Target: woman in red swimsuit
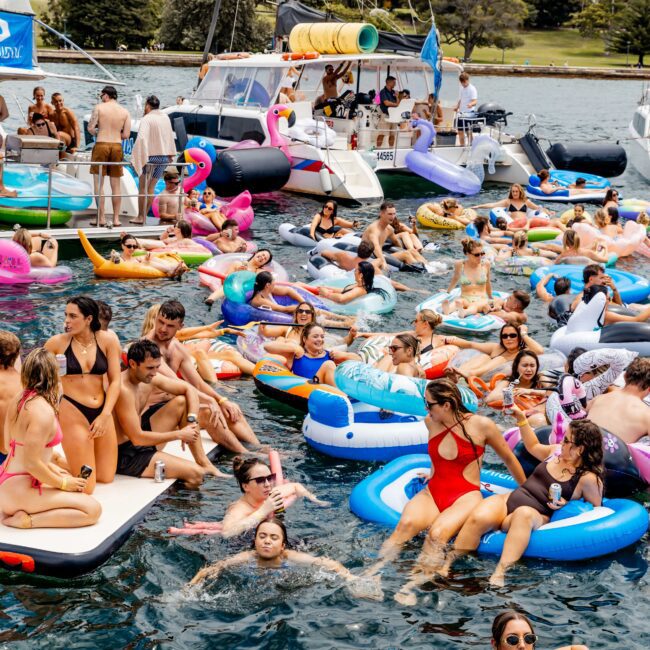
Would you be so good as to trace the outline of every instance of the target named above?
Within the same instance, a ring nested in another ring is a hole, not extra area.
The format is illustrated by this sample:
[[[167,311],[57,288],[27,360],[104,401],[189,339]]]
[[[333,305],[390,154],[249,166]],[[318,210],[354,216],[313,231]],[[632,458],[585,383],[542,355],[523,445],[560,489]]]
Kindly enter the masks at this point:
[[[84,464],[94,468],[85,489],[88,494],[94,492],[95,482],[108,483],[113,481],[117,466],[117,440],[112,414],[120,389],[120,347],[116,334],[100,330],[99,307],[95,301],[85,296],[78,296],[68,300],[65,311],[64,334],[55,335],[46,342],[45,348],[52,353],[65,355],[67,363],[67,374],[61,378],[63,390],[60,412],[64,435],[63,448],[71,473],[76,476]]]
[[[425,394],[426,406],[429,414],[425,420],[429,435],[428,450],[433,465],[427,484],[405,507],[397,527],[380,551],[380,561],[369,573],[374,573],[386,562],[396,558],[404,544],[424,530],[430,529],[412,580],[394,597],[402,604],[413,604],[416,599],[413,588],[427,581],[444,562],[445,546],[458,532],[471,513],[482,500],[479,478],[482,458],[486,445],[490,445],[503,460],[513,477],[521,484],[526,479],[521,465],[505,442],[496,424],[486,417],[472,414],[463,406],[460,392],[454,383],[444,378],[429,382]]]
[[[2,524],[18,528],[60,528],[88,526],[94,524],[100,516],[101,507],[95,499],[85,494],[80,494],[86,486],[86,480],[69,475],[51,462],[53,447],[60,443],[62,436],[56,414],[59,399],[57,365],[54,356],[40,347],[31,352],[26,359],[21,372],[22,392],[12,399],[8,409],[5,424],[9,442],[8,457],[0,468],[0,509],[5,517]]]

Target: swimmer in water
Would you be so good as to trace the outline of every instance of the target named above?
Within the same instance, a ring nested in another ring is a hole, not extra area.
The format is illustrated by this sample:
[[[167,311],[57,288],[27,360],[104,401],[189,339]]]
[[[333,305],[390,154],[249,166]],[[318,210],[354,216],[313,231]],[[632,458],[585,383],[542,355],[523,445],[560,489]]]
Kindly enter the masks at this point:
[[[255,563],[256,567],[260,569],[276,569],[283,568],[290,564],[302,565],[325,569],[338,575],[346,580],[351,592],[356,596],[382,600],[383,594],[374,581],[354,575],[339,562],[325,557],[320,558],[309,554],[289,549],[285,525],[277,517],[273,519],[259,523],[255,531],[253,550],[242,552],[211,565],[199,571],[190,582],[190,586],[201,584],[208,580],[216,580],[224,569],[238,565]],[[368,585],[375,588],[367,589]]]

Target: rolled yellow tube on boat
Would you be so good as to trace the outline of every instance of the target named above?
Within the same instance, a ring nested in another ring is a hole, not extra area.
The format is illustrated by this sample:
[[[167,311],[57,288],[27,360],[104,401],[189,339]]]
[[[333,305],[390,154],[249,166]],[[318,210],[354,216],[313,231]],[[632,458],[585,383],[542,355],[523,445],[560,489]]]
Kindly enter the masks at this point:
[[[374,25],[363,23],[302,23],[294,26],[289,37],[289,45],[292,52],[297,53],[304,53],[314,51],[324,54],[356,54],[373,52],[378,44],[378,33]]]
[[[441,229],[458,230],[464,228],[464,225],[460,222],[454,219],[443,216],[434,211],[429,203],[425,203],[419,207],[416,213],[416,218],[421,225],[428,228]]]
[[[125,279],[156,279],[168,277],[164,272],[147,265],[136,262],[131,262],[121,261],[117,264],[102,257],[94,248],[83,231],[78,229],[79,238],[86,254],[93,264],[95,275],[102,278]],[[165,259],[169,259],[181,263],[181,258],[174,254],[164,253],[159,253],[155,256]]]

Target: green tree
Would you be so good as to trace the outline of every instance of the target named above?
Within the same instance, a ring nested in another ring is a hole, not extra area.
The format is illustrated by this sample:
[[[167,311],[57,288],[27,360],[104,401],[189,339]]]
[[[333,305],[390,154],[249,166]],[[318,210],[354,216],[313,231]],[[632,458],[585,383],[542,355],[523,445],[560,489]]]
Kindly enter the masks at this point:
[[[470,61],[475,47],[495,45],[498,41],[500,47],[506,45],[510,48],[524,44],[511,30],[521,27],[527,14],[527,6],[523,0],[432,0],[432,6],[438,28],[444,41],[449,44],[458,43],[464,48],[464,61]]]
[[[573,14],[570,25],[578,30],[581,36],[588,38],[601,35],[609,29],[613,18],[610,2],[597,1],[588,3],[582,10]]]
[[[50,0],[45,21],[60,32],[65,31],[74,42],[83,47],[114,49],[121,43],[131,47],[141,47],[149,45],[153,39],[158,26],[157,17],[158,13],[153,0]],[[57,39],[50,38],[49,43]]]
[[[580,10],[585,3],[580,0],[526,0],[529,10],[525,23],[527,27],[532,27],[540,29],[555,29],[568,22],[571,18],[572,14]]]
[[[606,35],[605,41],[609,48],[616,52],[623,53],[629,52],[637,56],[639,64],[643,66],[645,54],[650,53],[650,37],[648,33],[648,26],[650,22],[650,0],[627,0],[622,10],[614,16],[610,30]]]
[[[212,52],[233,51],[258,51],[263,49],[272,35],[272,26],[262,18],[255,14],[255,0],[222,0],[215,36],[212,46]],[[166,49],[178,49],[203,50],[206,41],[215,0],[166,0],[163,8],[159,38],[166,45]]]

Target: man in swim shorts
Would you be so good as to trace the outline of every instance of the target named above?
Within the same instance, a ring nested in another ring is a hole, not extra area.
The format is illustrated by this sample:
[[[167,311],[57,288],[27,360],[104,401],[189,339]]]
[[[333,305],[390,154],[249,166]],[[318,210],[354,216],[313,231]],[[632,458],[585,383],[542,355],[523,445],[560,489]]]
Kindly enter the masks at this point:
[[[122,140],[129,138],[131,130],[131,120],[129,112],[117,102],[117,90],[111,85],[104,87],[100,94],[101,103],[95,106],[88,124],[88,132],[95,137],[95,144],[93,148],[91,160],[98,163],[118,163],[123,161]],[[90,172],[94,177],[94,190],[97,197],[98,212],[97,221],[90,225],[105,226],[104,199],[103,191],[104,179],[109,176],[112,196],[113,224],[116,228],[122,225],[119,221],[121,202],[120,192],[123,169],[122,165],[91,165]],[[101,166],[101,185],[98,179]]]
[[[166,377],[159,373],[162,360],[161,352],[156,344],[146,339],[141,339],[130,346],[127,355],[128,368],[122,372],[120,394],[115,406],[115,417],[118,447],[117,473],[130,476],[154,478],[156,460],[164,461],[166,478],[179,478],[192,487],[200,485],[205,474],[222,475],[210,462],[203,449],[198,422],[199,396],[197,392],[186,382]],[[165,444],[174,440],[180,440],[183,446],[187,443],[195,462],[162,452]],[[165,393],[168,398],[166,401],[150,402],[155,388]]]
[[[225,397],[220,395],[207,383],[203,380],[197,371],[188,349],[175,338],[176,333],[184,326],[185,310],[182,304],[174,299],[162,303],[152,330],[144,337],[157,344],[165,362],[161,367],[161,373],[172,378],[179,376],[193,387],[198,390],[201,404],[199,412],[199,423],[210,435],[215,442],[236,453],[249,453],[241,441],[254,445],[260,444],[245,418],[239,406]]]
[[[607,431],[611,432],[627,443],[633,443],[650,434],[650,408],[644,400],[650,395],[650,359],[637,357],[630,364],[624,372],[625,388],[605,393],[594,398],[587,406],[588,419]]]

